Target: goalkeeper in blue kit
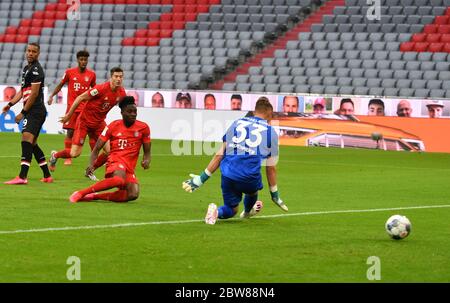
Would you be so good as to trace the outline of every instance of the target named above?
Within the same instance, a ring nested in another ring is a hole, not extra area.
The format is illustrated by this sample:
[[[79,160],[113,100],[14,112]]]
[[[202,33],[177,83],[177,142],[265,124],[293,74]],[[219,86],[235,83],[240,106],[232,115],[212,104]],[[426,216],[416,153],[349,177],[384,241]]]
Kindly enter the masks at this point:
[[[182,187],[188,192],[193,192],[206,182],[219,167],[221,171],[221,185],[224,204],[218,208],[215,203],[210,203],[205,218],[206,224],[216,224],[217,218],[224,219],[233,217],[238,211],[239,205],[244,194],[244,209],[240,215],[241,218],[248,218],[255,215],[261,211],[263,204],[258,198],[258,191],[263,189],[261,167],[265,160],[267,180],[269,185],[272,201],[285,211],[289,210],[279,196],[277,186],[276,165],[278,158],[278,137],[273,127],[268,124],[272,118],[273,108],[267,97],[260,97],[256,103],[253,117],[244,117],[234,122],[223,137],[223,143],[220,149],[213,157],[206,169],[199,175],[190,174],[190,179],[183,182]]]

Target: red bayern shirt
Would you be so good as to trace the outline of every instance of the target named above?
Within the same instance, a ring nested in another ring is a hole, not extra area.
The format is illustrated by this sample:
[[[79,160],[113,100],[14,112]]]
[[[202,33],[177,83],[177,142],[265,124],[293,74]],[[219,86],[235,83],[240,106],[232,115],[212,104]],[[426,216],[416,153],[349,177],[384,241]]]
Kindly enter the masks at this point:
[[[101,140],[105,142],[109,140],[111,149],[108,158],[108,163],[112,163],[117,162],[125,165],[128,173],[133,173],[138,159],[141,146],[145,143],[151,142],[149,126],[144,122],[137,120],[135,122],[132,126],[128,127],[124,124],[123,120],[115,120],[105,127],[100,137]]]
[[[122,97],[126,96],[125,88],[121,87],[117,88],[113,93],[109,80],[107,82],[97,85],[88,91],[89,95],[93,98],[85,102],[86,104],[83,111],[81,115],[80,122],[86,124],[90,128],[95,128],[105,120],[108,112],[116,105],[119,103]]]
[[[62,84],[68,84],[68,100],[67,111],[69,110],[77,97],[83,93],[96,85],[96,76],[95,72],[91,70],[86,68],[84,72],[80,72],[79,67],[75,67],[66,70],[61,81]],[[83,102],[77,107],[76,112],[81,112],[85,106],[85,102]]]

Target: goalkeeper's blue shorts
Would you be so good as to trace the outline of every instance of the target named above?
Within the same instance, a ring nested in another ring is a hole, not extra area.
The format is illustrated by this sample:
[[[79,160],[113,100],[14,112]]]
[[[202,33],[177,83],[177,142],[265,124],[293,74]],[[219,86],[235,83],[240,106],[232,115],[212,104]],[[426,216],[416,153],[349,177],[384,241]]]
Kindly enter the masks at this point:
[[[235,181],[229,178],[222,175],[221,180],[221,185],[224,204],[232,208],[238,206],[242,199],[242,194],[253,194],[262,189],[263,189],[263,186],[261,178],[259,178],[249,183],[244,183],[240,181]]]

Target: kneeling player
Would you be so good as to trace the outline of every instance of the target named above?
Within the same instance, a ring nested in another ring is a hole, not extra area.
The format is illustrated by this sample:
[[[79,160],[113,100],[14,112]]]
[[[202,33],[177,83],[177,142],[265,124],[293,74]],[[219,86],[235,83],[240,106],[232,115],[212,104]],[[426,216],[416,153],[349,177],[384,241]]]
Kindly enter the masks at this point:
[[[240,218],[248,218],[258,213],[262,207],[262,202],[258,200],[258,191],[262,189],[261,164],[266,158],[266,170],[272,201],[285,211],[289,211],[287,207],[279,197],[277,186],[276,169],[276,164],[278,156],[278,137],[274,130],[268,123],[272,119],[273,108],[269,101],[266,97],[262,97],[257,100],[253,117],[245,117],[234,122],[223,138],[223,145],[213,158],[205,170],[200,176],[191,174],[191,178],[183,183],[183,188],[190,193],[197,189],[220,167],[222,178],[221,182],[224,205],[219,208],[213,202],[209,205],[205,220],[206,224],[215,224],[217,218],[224,219],[233,217],[237,212],[244,193],[244,210],[241,214]]]
[[[123,119],[114,121],[107,126],[103,131],[96,144],[91,154],[90,163],[87,172],[93,171],[95,162],[100,151],[109,139],[111,150],[107,161],[105,179],[100,181],[89,187],[75,192],[71,195],[69,200],[74,203],[81,201],[104,200],[116,202],[125,202],[137,199],[139,195],[139,184],[134,172],[139,155],[139,151],[142,145],[144,153],[141,165],[144,169],[149,169],[151,158],[151,151],[150,128],[146,123],[136,120],[137,112],[134,97],[126,96],[122,100],[119,105]],[[99,193],[101,191],[107,190],[116,187],[119,189],[113,192]]]

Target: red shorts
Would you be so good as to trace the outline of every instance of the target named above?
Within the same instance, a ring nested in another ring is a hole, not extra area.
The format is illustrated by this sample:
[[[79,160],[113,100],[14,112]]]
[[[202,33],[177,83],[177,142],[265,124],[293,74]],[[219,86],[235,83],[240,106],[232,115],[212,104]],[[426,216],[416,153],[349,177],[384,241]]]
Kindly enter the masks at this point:
[[[82,112],[74,112],[74,113],[69,121],[63,124],[63,129],[75,129],[76,127],[77,120],[81,113]]]
[[[132,183],[139,184],[138,180],[135,175],[134,172],[135,171],[131,172],[121,163],[117,162],[110,162],[108,161],[106,165],[105,176],[105,178],[109,178],[113,176],[114,172],[118,170],[125,171],[126,173],[126,183]]]
[[[74,145],[83,146],[86,136],[89,135],[89,138],[93,140],[97,141],[101,134],[103,130],[106,126],[106,122],[104,121],[94,128],[92,128],[88,127],[85,123],[82,123],[80,119],[79,120],[78,118],[77,123],[72,140],[72,144]]]

